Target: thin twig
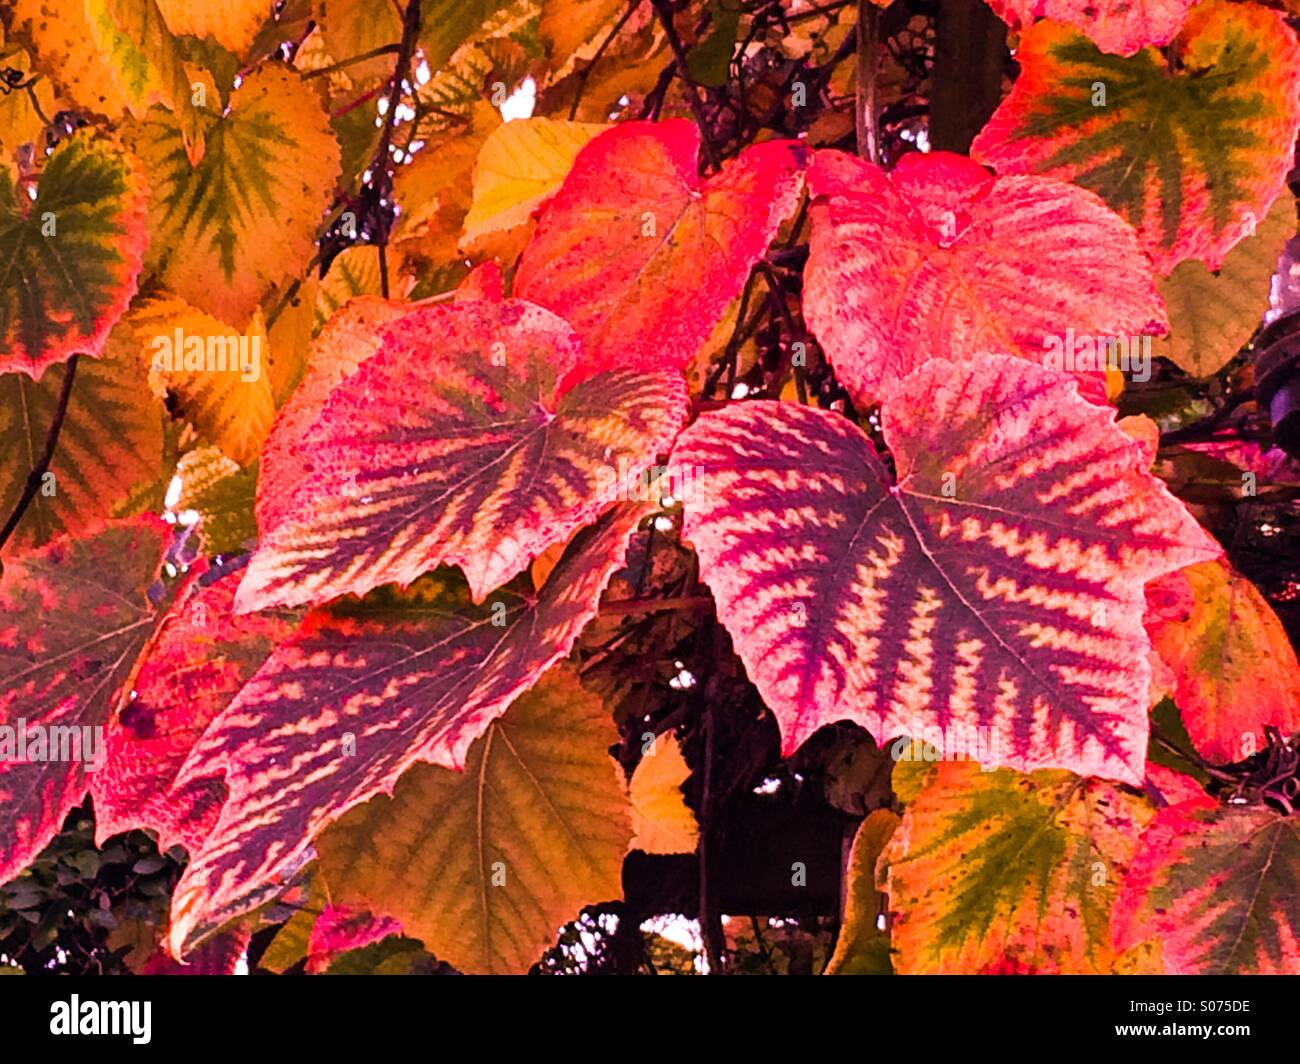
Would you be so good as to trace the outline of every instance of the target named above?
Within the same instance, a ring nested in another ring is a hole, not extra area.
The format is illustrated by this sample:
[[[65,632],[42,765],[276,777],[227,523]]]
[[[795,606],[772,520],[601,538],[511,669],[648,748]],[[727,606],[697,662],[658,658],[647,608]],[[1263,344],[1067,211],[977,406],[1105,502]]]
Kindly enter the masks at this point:
[[[301,80],[307,80],[327,75],[362,61],[388,54],[394,54],[400,51],[400,44],[386,44],[356,55],[350,58],[333,63],[327,66],[306,72],[301,76]]]
[[[66,364],[61,388],[42,454],[28,475],[23,493],[13,511],[0,532],[0,550],[9,540],[40,488],[42,480],[51,462],[67,411],[79,357],[75,353]]]
[[[575,119],[581,99],[592,71],[610,45],[639,7],[642,0],[631,0],[627,10],[614,26],[599,47],[591,59],[577,75],[577,84],[574,97],[568,117],[571,122]]]
[[[879,9],[869,0],[858,0],[857,8],[858,20],[856,67],[856,100],[855,117],[857,150],[859,155],[878,165],[880,160],[877,132],[877,76],[879,55],[878,36]]]
[[[654,8],[664,29],[666,38],[674,55],[678,74],[682,79],[690,105],[700,131],[704,150],[710,164],[715,170],[720,168],[721,158],[717,147],[714,143],[708,127],[708,121],[694,83],[689,77],[686,51],[673,23],[672,13],[668,6],[667,0],[651,0]]]
[[[603,603],[598,610],[601,617],[617,616],[626,616],[647,613],[697,609],[714,605],[711,596],[702,595],[660,599],[626,599]]]

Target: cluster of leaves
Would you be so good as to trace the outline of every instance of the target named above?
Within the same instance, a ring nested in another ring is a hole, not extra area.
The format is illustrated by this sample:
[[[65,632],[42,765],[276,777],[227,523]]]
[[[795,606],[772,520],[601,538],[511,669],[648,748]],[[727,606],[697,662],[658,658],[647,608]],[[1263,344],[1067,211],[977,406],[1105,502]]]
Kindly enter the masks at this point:
[[[1293,535],[1300,468],[1269,440],[1269,408],[1254,394],[1250,348],[1297,225],[1289,175],[1300,121],[1300,43],[1285,14],[1257,2],[991,3],[1018,43],[991,117],[971,144],[929,144],[946,98],[930,4],[788,0],[244,0],[12,0],[3,12],[0,160],[0,515],[0,952],[26,970],[354,972],[1300,972],[1300,664],[1275,605],[1300,600],[1299,574],[1262,565],[1247,540]]]

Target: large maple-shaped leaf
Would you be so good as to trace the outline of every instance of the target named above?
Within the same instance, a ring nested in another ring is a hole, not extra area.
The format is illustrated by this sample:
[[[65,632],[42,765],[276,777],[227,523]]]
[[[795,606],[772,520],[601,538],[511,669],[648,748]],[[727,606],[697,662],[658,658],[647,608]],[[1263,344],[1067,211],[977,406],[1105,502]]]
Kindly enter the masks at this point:
[[[139,826],[157,830],[161,850],[180,842],[193,854],[215,826],[227,788],[218,775],[195,779],[173,792],[170,788],[195,743],[275,648],[293,634],[296,617],[270,612],[238,617],[231,612],[239,574],[229,574],[203,587],[193,581],[190,592],[174,603],[134,680],[130,699],[106,727],[104,766],[92,777],[90,790],[95,803],[96,841]]]
[[[1210,269],[1219,269],[1228,250],[1266,216],[1290,169],[1300,116],[1300,45],[1280,14],[1254,4],[1209,0],[1193,10],[1172,48],[1177,67],[1172,74],[1163,53],[1148,48],[1129,58],[1105,55],[1084,37],[1057,23],[1040,22],[1023,34],[1017,56],[1022,75],[972,146],[972,156],[1004,173],[1035,172],[1070,180],[1093,190],[1133,224],[1162,274],[1186,258],[1203,259]]]
[[[1300,974],[1300,818],[1283,816],[1266,808],[1225,807],[1206,796],[1162,809],[1141,838],[1137,858],[1114,906],[1114,936],[1117,949],[1125,949],[1148,940],[1160,939],[1164,963],[1170,974]]]
[[[580,378],[614,366],[683,368],[710,333],[797,202],[802,191],[801,146],[778,140],[753,146],[704,183],[696,175],[700,136],[694,123],[676,120],[660,123],[627,122],[599,135],[581,150],[561,188],[542,211],[535,234],[520,259],[514,294],[547,307],[567,319],[582,337],[587,353],[574,375]]]
[[[314,237],[330,199],[339,167],[339,149],[315,91],[292,71],[270,63],[249,74],[232,93],[228,110],[205,124],[205,150],[196,165],[191,165],[179,128],[170,115],[156,108],[132,133],[132,143],[150,173],[152,188],[150,211],[163,282],[186,302],[242,329],[260,299],[277,284],[301,272],[312,255]]]
[[[84,130],[65,142],[46,163],[32,200],[15,184],[10,167],[0,167],[0,269],[5,279],[0,288],[0,373],[18,371],[37,379],[49,365],[64,361],[76,353],[99,356],[112,328],[134,295],[147,241],[145,199],[139,170],[127,153],[109,139]]]
[[[557,928],[577,916],[584,905],[621,898],[621,868],[631,835],[628,804],[619,769],[607,752],[619,736],[603,700],[582,688],[575,671],[559,665],[523,696],[470,748],[463,773],[436,766],[414,766],[397,784],[391,798],[380,796],[350,813],[318,839],[321,865],[333,898],[347,905],[388,913],[438,957],[467,973],[524,973],[554,941]]]
[[[1115,426],[1112,412],[1081,399],[1072,380],[1010,356],[983,355],[961,365],[935,359],[911,375],[884,409],[883,430],[898,469],[893,483],[864,433],[843,416],[793,404],[755,400],[703,415],[682,437],[672,459],[686,483],[684,533],[700,555],[701,572],[752,679],[779,722],[787,754],[823,725],[842,718],[857,721],[877,739],[936,730],[990,759],[1022,770],[1053,766],[1130,781],[1140,781],[1147,743],[1148,640],[1142,626],[1144,581],[1220,551],[1147,468],[1141,447]]]
[[[1177,34],[1195,0],[989,0],[989,7],[1014,29],[1020,29],[1041,18],[1069,24],[1086,34],[1104,52],[1130,55],[1146,46],[1166,44]]]
[[[5,549],[9,553],[44,543],[61,532],[75,532],[119,514],[140,487],[159,479],[164,446],[163,405],[149,393],[146,373],[129,330],[120,327],[109,336],[102,358],[78,362],[67,408],[48,473]],[[44,448],[67,368],[33,381],[20,372],[0,377],[0,513],[12,512]]]
[[[63,537],[38,550],[6,558],[0,588],[0,723],[5,726],[0,748],[0,883],[14,877],[56,834],[68,812],[82,800],[102,754],[95,731],[106,724],[132,668],[155,623],[155,610],[146,592],[158,576],[170,530],[162,520],[151,517],[107,525],[80,538]],[[16,745],[22,728],[26,734],[25,758]]]
[[[1145,590],[1148,604],[1147,626],[1154,647],[1174,677],[1173,695],[1192,743],[1204,758],[1223,764],[1245,760],[1265,747],[1265,726],[1276,726],[1285,736],[1300,730],[1300,663],[1279,618],[1257,588],[1223,559],[1192,566],[1156,580]]]
[[[908,805],[881,860],[892,919],[891,937],[896,971],[902,974],[1035,973],[1092,974],[1108,972],[1113,962],[1110,915],[1118,889],[1134,859],[1139,834],[1154,814],[1146,800],[1110,783],[1054,770],[1023,774],[1005,770],[986,772],[971,763],[940,763]]]
[[[859,404],[871,404],[929,357],[959,359],[978,351],[1008,352],[1044,364],[1050,336],[1063,343],[1067,334],[1123,338],[1164,331],[1165,315],[1150,266],[1130,226],[1090,192],[1057,180],[1032,176],[995,177],[967,158],[949,153],[906,154],[892,173],[842,152],[816,151],[809,168],[812,228],[805,277],[805,315],[841,382]],[[1106,357],[1078,368],[1096,398],[1105,399]]]
[[[421,309],[388,326],[379,351],[334,389],[314,425],[294,444],[302,479],[276,524],[262,528],[262,542],[239,593],[239,608],[319,601],[393,582],[405,585],[441,563],[463,568],[476,601],[524,569],[535,556],[593,520],[619,494],[619,465],[640,471],[670,446],[685,418],[687,397],[680,373],[615,371],[590,378],[557,398],[556,382],[582,358],[578,341],[565,323],[544,309],[521,301],[470,302]]]
[[[500,591],[490,603],[474,607],[454,573],[442,569],[404,593],[386,589],[357,604],[309,613],[299,633],[275,652],[196,745],[178,779],[178,786],[223,772],[230,794],[215,830],[187,868],[174,896],[171,949],[179,955],[189,942],[282,889],[284,877],[301,865],[316,834],[344,813],[379,793],[389,793],[403,772],[419,760],[461,769],[470,744],[554,663],[566,655],[595,611],[606,581],[622,563],[630,536],[649,508],[628,503],[576,537],[536,601]]]

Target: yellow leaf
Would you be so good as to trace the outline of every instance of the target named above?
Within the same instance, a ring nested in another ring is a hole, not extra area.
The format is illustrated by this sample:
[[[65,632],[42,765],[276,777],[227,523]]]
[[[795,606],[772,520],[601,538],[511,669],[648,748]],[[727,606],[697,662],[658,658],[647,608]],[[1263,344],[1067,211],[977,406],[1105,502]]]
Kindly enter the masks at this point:
[[[399,42],[402,35],[403,6],[393,0],[322,0],[321,19],[323,42],[326,51],[335,61],[349,59],[383,46]],[[395,54],[383,54],[348,66],[345,71],[353,79],[362,80],[389,76],[395,62]]]
[[[1269,306],[1270,282],[1285,244],[1296,231],[1296,202],[1285,187],[1256,231],[1230,250],[1220,271],[1212,274],[1201,260],[1187,260],[1178,264],[1169,276],[1158,282],[1159,291],[1168,309],[1171,335],[1154,340],[1152,354],[1168,358],[1186,372],[1199,377],[1211,375],[1226,365],[1255,332]]]
[[[653,750],[644,756],[635,768],[629,786],[632,813],[633,837],[631,848],[650,854],[693,853],[698,842],[698,826],[693,812],[685,803],[681,787],[690,774],[690,769],[682,754],[676,737],[671,732],[655,738]]]
[[[877,885],[876,864],[901,819],[895,812],[883,808],[872,811],[861,824],[854,838],[846,871],[844,915],[834,953],[823,975],[889,974],[892,970],[889,951],[889,934],[880,924],[886,910],[885,897]]]
[[[547,45],[552,65],[557,69],[562,67],[571,56],[598,34],[603,38],[602,29],[608,26],[626,9],[628,0],[552,0],[543,7],[540,24],[540,34]]]
[[[223,320],[242,327],[269,290],[304,271],[339,171],[339,149],[316,93],[295,72],[277,64],[266,64],[250,74],[232,94],[228,110],[208,125],[204,157],[193,167],[181,149],[181,136],[173,117],[157,109],[129,132],[133,146],[152,178],[151,219],[162,282],[185,301]]]
[[[9,24],[14,36],[29,44],[35,67],[47,76],[78,106],[114,119],[122,116],[128,110],[128,98],[118,83],[108,62],[98,51],[84,0],[13,0]]]
[[[158,4],[171,31],[178,36],[210,37],[240,58],[245,55],[263,24],[270,18],[275,5],[273,0],[221,0],[220,4],[209,0],[158,0]]]
[[[315,300],[313,332],[317,332],[334,313],[351,299],[365,295],[382,295],[382,287],[378,248],[370,245],[360,245],[346,249],[334,259],[325,277],[319,284]],[[389,275],[390,298],[401,299],[409,292],[414,280],[404,272],[403,258],[399,249],[391,247],[385,251]]]
[[[590,140],[607,127],[601,124],[560,121],[544,118],[532,118],[505,123],[488,136],[480,149],[474,169],[472,204],[465,219],[462,246],[471,250],[488,234],[514,229],[527,223],[534,212],[562,183],[579,151]]]
[[[193,424],[199,432],[240,465],[247,466],[257,458],[275,414],[270,381],[266,371],[268,343],[259,310],[246,334],[180,300],[170,299],[146,305],[132,317],[155,388],[166,390],[176,397],[178,412]]]
[[[58,109],[56,97],[49,78],[40,75],[28,89],[0,94],[0,166],[11,165],[20,147],[25,144],[31,144],[37,152],[43,147],[42,134],[44,124],[32,99],[34,93],[44,115],[51,118]],[[30,80],[33,70],[30,58],[26,52],[14,44],[15,51],[8,46],[2,24],[0,24],[0,51],[5,52],[4,65],[21,73],[23,82]]]
[[[467,973],[523,973],[554,943],[557,929],[586,905],[621,898],[621,867],[630,837],[627,802],[618,768],[606,751],[619,737],[602,700],[583,689],[572,669],[560,665],[520,699],[470,749],[463,772],[418,763],[399,780],[391,798],[382,795],[351,811],[317,838],[317,851],[335,903],[390,915],[438,957]]]

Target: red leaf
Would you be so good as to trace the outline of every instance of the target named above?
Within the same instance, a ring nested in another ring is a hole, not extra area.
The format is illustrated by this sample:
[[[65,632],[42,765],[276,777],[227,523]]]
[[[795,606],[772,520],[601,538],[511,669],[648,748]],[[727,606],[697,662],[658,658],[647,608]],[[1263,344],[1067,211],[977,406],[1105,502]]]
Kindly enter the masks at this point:
[[[1194,0],[989,0],[989,7],[1013,29],[1021,29],[1041,17],[1073,25],[1093,40],[1103,52],[1130,55],[1145,46],[1167,44],[1180,29]]]
[[[55,836],[67,814],[84,798],[93,771],[102,764],[103,730],[154,624],[154,610],[146,591],[157,578],[170,534],[169,526],[154,516],[110,523],[80,538],[61,538],[38,550],[6,558],[0,588],[0,820],[0,883],[12,878]],[[17,745],[25,733],[26,749]]]
[[[894,484],[860,429],[840,415],[787,403],[748,402],[706,414],[683,435],[672,460],[686,491],[684,528],[750,677],[779,721],[787,755],[822,725],[841,719],[856,720],[877,740],[942,730],[938,742],[983,740],[985,759],[1026,771],[1048,766],[1140,783],[1147,739],[1148,640],[1142,626],[1144,580],[1220,551],[1160,482],[1146,472],[1140,447],[1115,426],[1112,411],[1087,403],[1068,379],[1011,357],[985,355],[961,365],[935,359],[908,378],[884,410],[883,429],[899,471]]]
[[[1027,176],[996,178],[965,157],[948,153],[906,154],[892,173],[838,151],[817,151],[809,168],[812,231],[805,277],[805,315],[843,385],[860,405],[876,403],[899,381],[931,356],[959,360],[980,351],[1011,353],[1054,368],[1076,369],[1098,399],[1105,399],[1106,349],[1084,360],[1076,341],[1113,337],[1126,342],[1137,334],[1165,332],[1168,323],[1149,263],[1131,227],[1094,194],[1064,182]],[[1052,363],[1048,354],[1071,340],[1071,358]]]
[[[623,562],[629,539],[648,507],[625,504],[576,538],[535,601],[502,591],[483,607],[470,606],[459,587],[448,588],[449,572],[434,573],[405,593],[387,589],[358,604],[310,613],[298,634],[276,651],[196,745],[178,779],[178,786],[222,772],[231,793],[215,830],[187,868],[174,894],[170,948],[176,956],[214,927],[279,891],[308,855],[312,839],[328,824],[377,793],[389,793],[403,772],[418,760],[460,769],[468,746],[554,663],[565,656],[596,610],[604,585]]]
[[[219,776],[195,779],[177,793],[167,793],[195,743],[277,645],[293,634],[295,619],[271,613],[235,617],[231,612],[239,575],[231,573],[208,586],[194,589],[174,606],[135,678],[131,700],[106,728],[104,767],[91,778],[97,842],[132,828],[145,827],[158,831],[160,850],[180,842],[193,854],[214,828],[227,788]]]
[[[802,146],[790,141],[769,141],[749,148],[704,183],[697,176],[700,133],[691,121],[627,122],[597,136],[580,151],[563,185],[541,213],[535,234],[523,253],[515,279],[514,294],[547,307],[567,319],[582,337],[586,355],[561,388],[615,366],[644,369],[683,368],[706,340],[798,201],[802,190]]]
[[[327,905],[312,926],[309,938],[306,970],[313,975],[324,972],[340,954],[376,943],[391,935],[402,935],[402,926],[398,921],[388,916],[378,916],[341,906]]]
[[[1155,938],[1161,942],[1163,960],[1169,974],[1300,974],[1300,821],[1260,807],[1225,807],[1206,796],[1162,809],[1142,837],[1136,859],[1116,901],[1113,917],[1114,942],[1120,951]]]
[[[293,445],[303,473],[290,504],[268,528],[238,594],[239,610],[323,600],[393,582],[405,585],[441,563],[463,567],[475,602],[525,568],[534,557],[595,519],[620,491],[619,465],[642,471],[670,446],[686,416],[687,395],[679,373],[616,370],[584,381],[556,400],[555,382],[580,359],[578,341],[562,320],[539,307],[515,300],[500,303],[468,302],[420,310],[390,325],[379,351],[332,392],[318,420]]]

